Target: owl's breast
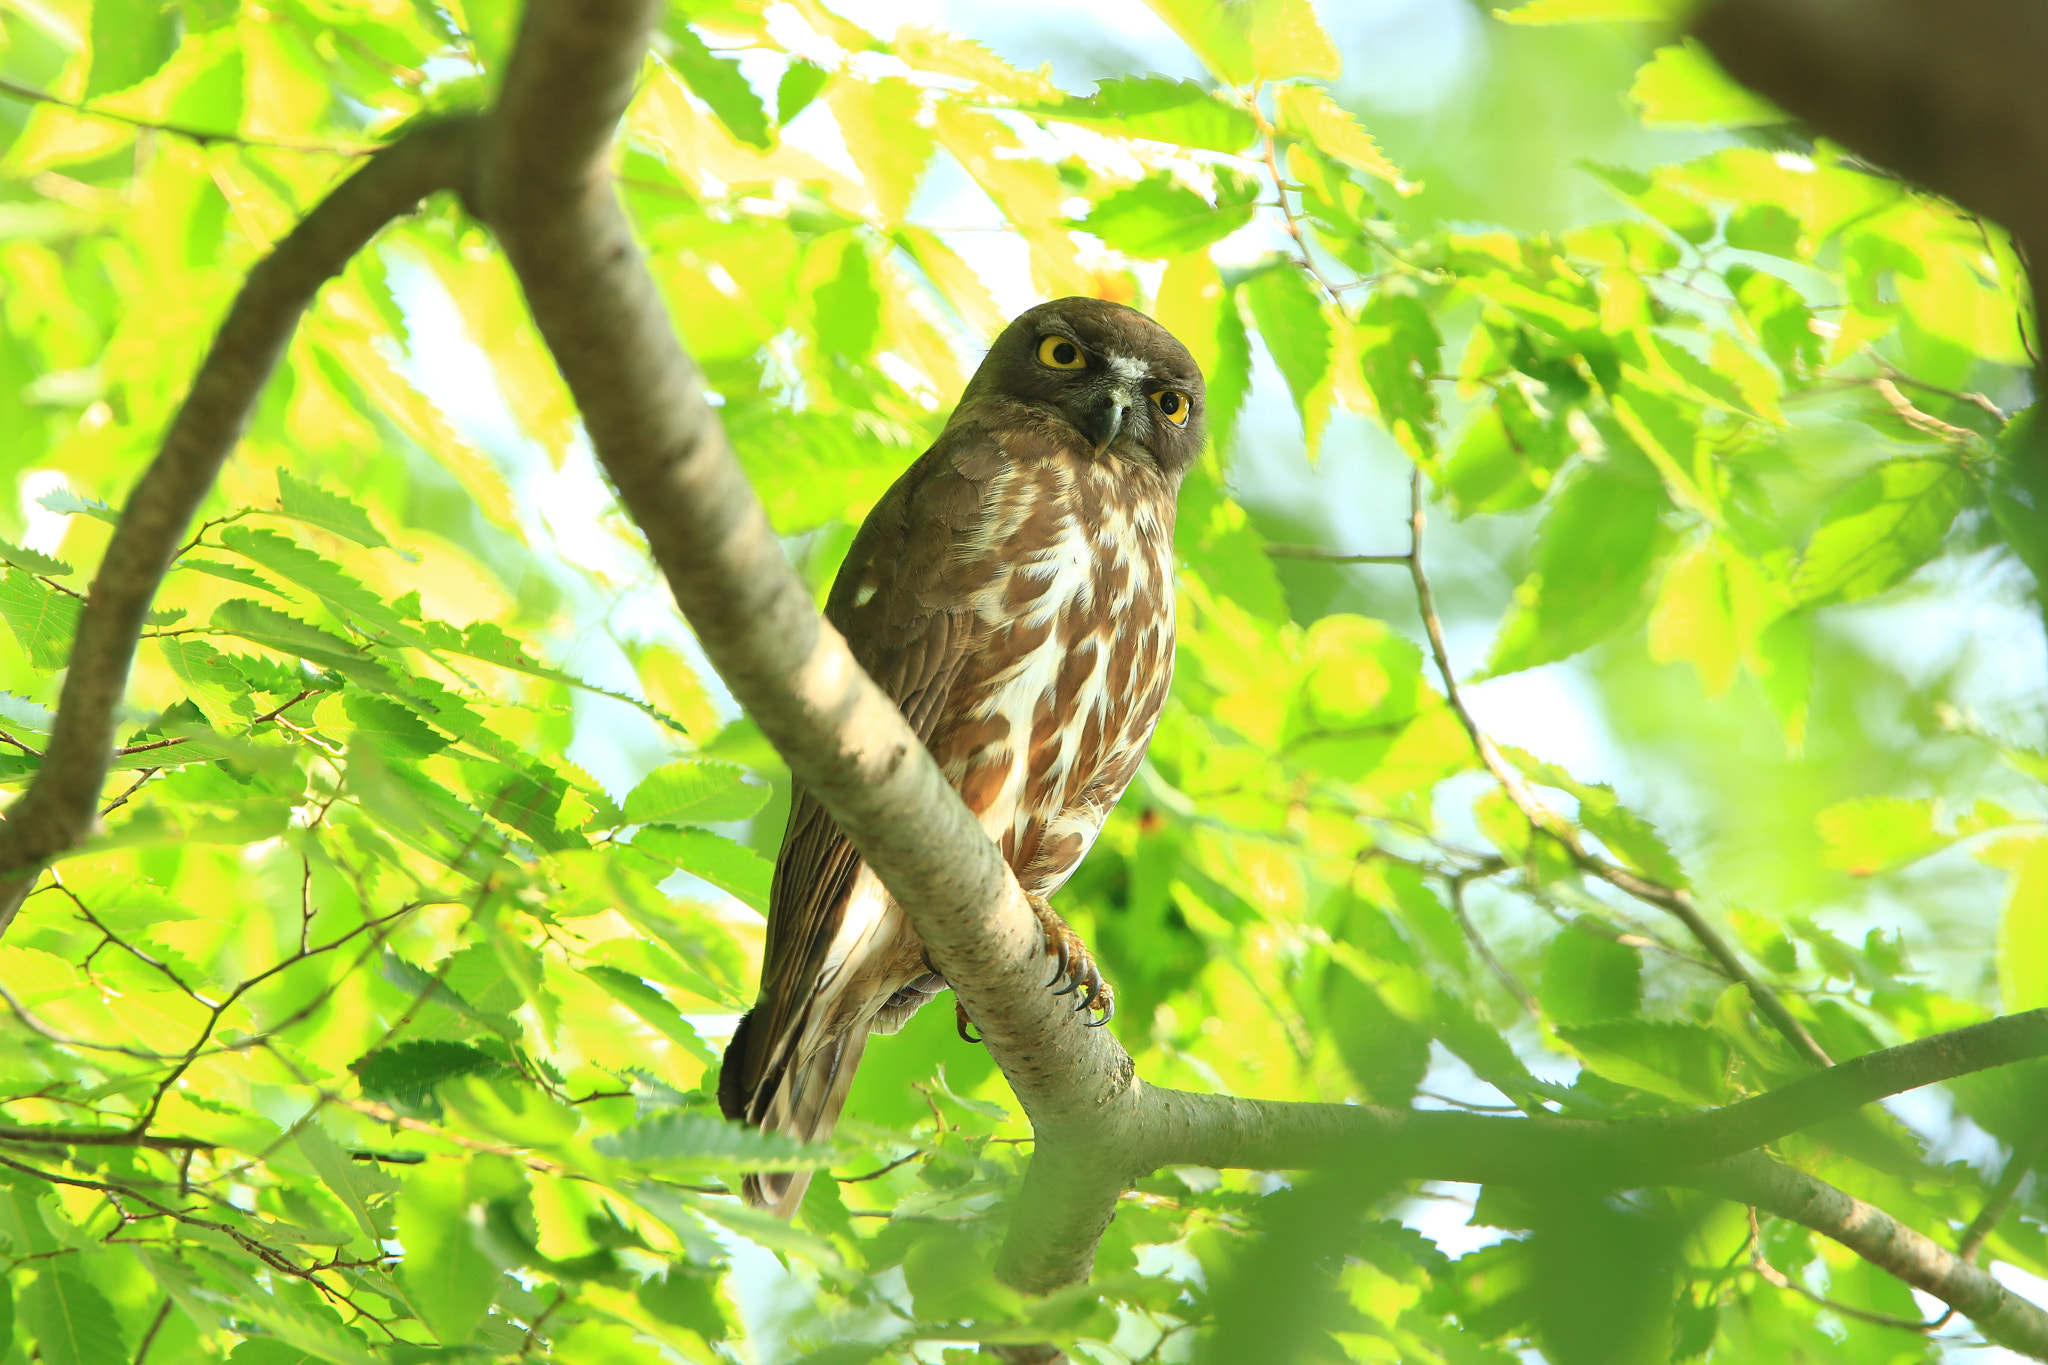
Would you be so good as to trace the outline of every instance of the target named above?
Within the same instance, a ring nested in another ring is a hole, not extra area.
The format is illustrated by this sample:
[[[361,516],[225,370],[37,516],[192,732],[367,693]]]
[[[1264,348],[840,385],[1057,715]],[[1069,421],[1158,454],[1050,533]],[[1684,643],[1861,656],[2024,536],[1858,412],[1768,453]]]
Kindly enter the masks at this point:
[[[982,645],[957,676],[946,712],[958,719],[933,736],[933,751],[954,784],[1021,874],[1042,865],[1049,873],[1026,888],[1047,894],[1079,860],[1143,755],[1171,669],[1173,622],[1170,505],[1092,463],[1050,464],[1008,472],[991,490],[991,512],[958,568],[972,585],[970,600],[982,626]]]

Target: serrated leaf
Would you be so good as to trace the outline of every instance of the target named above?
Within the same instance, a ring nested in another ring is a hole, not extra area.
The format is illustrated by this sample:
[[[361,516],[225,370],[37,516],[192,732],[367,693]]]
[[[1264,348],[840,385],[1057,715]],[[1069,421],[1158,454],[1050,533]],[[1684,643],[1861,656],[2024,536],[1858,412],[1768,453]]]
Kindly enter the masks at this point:
[[[663,29],[671,44],[667,59],[691,91],[706,104],[737,140],[766,151],[773,143],[765,107],[735,59],[714,54],[685,20],[684,10],[676,9]]]
[[[79,1275],[45,1262],[21,1302],[23,1322],[35,1340],[40,1359],[48,1365],[125,1365],[128,1356],[114,1310],[97,1288]]]
[[[72,573],[73,569],[68,563],[34,550],[15,545],[4,539],[0,539],[0,561],[34,574],[50,577],[62,577]]]
[[[791,62],[778,83],[776,101],[776,119],[778,124],[785,125],[813,101],[829,80],[829,73],[825,68],[807,60],[799,59]]]
[[[2032,839],[2022,848],[2001,919],[1997,943],[1997,964],[2000,1000],[2006,1014],[2048,1006],[2048,840]]]
[[[1275,103],[1281,130],[1307,142],[1325,155],[1363,173],[1382,180],[1404,195],[1413,193],[1419,188],[1406,181],[1399,169],[1384,154],[1366,129],[1321,86],[1305,84],[1284,84],[1275,90]]]
[[[395,548],[377,528],[363,508],[346,497],[298,479],[281,466],[277,472],[280,505],[279,514],[325,530],[368,548],[391,548],[408,562],[416,562],[417,556]]]
[[[287,1345],[329,1365],[389,1365],[358,1339],[330,1318],[324,1322],[272,1296],[261,1296],[252,1284],[250,1297],[234,1297],[207,1289],[195,1289],[196,1296],[226,1309],[232,1317],[262,1326]]]
[[[583,975],[596,983],[633,1013],[708,1066],[716,1063],[717,1057],[674,1005],[641,978],[617,968],[601,965],[583,967]]]
[[[1935,555],[1962,505],[1970,484],[1960,467],[1947,461],[1905,458],[1886,461],[1856,482],[1830,510],[1826,520],[1810,539],[1792,578],[1792,592],[1801,603],[1852,601],[1878,594],[1902,581]]]
[[[1642,1001],[1641,956],[1639,950],[1592,931],[1568,928],[1554,936],[1545,954],[1539,994],[1546,1013],[1556,1025],[1580,1025],[1625,1018],[1636,1013]]]
[[[1689,1104],[1708,1106],[1724,1103],[1726,1097],[1727,1046],[1708,1028],[1693,1024],[1643,1021],[1621,1021],[1561,1027],[1555,1030],[1592,1071],[1608,1080]]]
[[[200,558],[187,557],[178,561],[173,568],[183,570],[187,569],[271,593],[287,601],[295,599],[246,565]]]
[[[689,759],[667,764],[647,776],[629,793],[623,808],[625,824],[711,824],[745,819],[757,812],[771,794],[767,787],[746,784],[742,768],[721,762]]]
[[[299,543],[268,529],[231,525],[220,531],[222,545],[311,592],[340,618],[410,640],[415,634],[386,603],[336,564]]]
[[[1254,321],[1292,395],[1310,450],[1314,452],[1328,405],[1324,384],[1329,372],[1333,350],[1331,330],[1314,287],[1302,270],[1288,262],[1254,275],[1241,286]]]
[[[1212,0],[1148,0],[1149,5],[1220,79],[1238,85],[1302,75],[1333,79],[1340,74],[1341,62],[1337,49],[1318,21],[1309,0],[1239,0],[1225,5]]]
[[[832,86],[825,96],[885,225],[893,225],[903,218],[936,145],[930,133],[918,122],[926,96],[920,88],[897,76],[871,81],[842,81]]]
[[[1136,138],[1230,153],[1240,152],[1257,139],[1259,129],[1248,113],[1216,98],[1196,82],[1157,76],[1104,79],[1091,97],[1059,103],[1022,106],[1025,112]]]
[[[249,599],[236,598],[223,603],[215,610],[211,623],[217,629],[314,664],[328,667],[387,692],[392,684],[381,666],[351,643],[313,625]]]
[[[37,499],[38,504],[48,510],[67,515],[87,515],[111,525],[119,522],[119,512],[101,500],[82,497],[66,487],[60,487],[45,493]]]
[[[9,568],[0,578],[0,617],[4,617],[34,669],[50,673],[66,665],[81,606],[77,598],[58,592],[19,568]]]
[[[1785,112],[1730,77],[1696,38],[1688,37],[1676,44],[1660,48],[1638,73],[1629,95],[1641,110],[1644,124],[1701,127],[1732,127],[1788,123]]]
[[[774,868],[750,848],[705,830],[651,826],[640,831],[633,840],[633,848],[689,872],[726,891],[763,913],[767,910],[769,889]]]
[[[367,1098],[393,1100],[419,1109],[432,1103],[434,1087],[444,1080],[460,1075],[494,1075],[507,1069],[500,1060],[469,1044],[437,1039],[414,1039],[379,1048],[349,1064]]]
[[[784,1134],[771,1132],[700,1113],[664,1114],[595,1140],[592,1145],[599,1153],[619,1160],[654,1167],[681,1166],[755,1170],[819,1169],[830,1165],[837,1157],[836,1149],[823,1145],[805,1143]]]
[[[447,747],[447,741],[404,705],[386,698],[351,691],[343,695],[342,706],[353,725],[353,735],[378,746],[391,755],[403,758],[429,757]]]
[[[202,640],[188,635],[159,639],[157,647],[191,700],[216,730],[227,730],[257,715],[248,695],[248,683],[227,657]]]
[[[1439,371],[1442,338],[1425,302],[1406,281],[1395,279],[1381,284],[1360,311],[1353,341],[1363,376],[1383,426],[1412,457],[1421,461],[1433,460],[1437,450],[1438,405],[1432,377]]]
[[[413,1169],[405,1178],[398,1204],[398,1231],[406,1250],[400,1273],[410,1299],[440,1342],[454,1346],[468,1341],[490,1306],[502,1275],[478,1245],[468,1215],[470,1201],[466,1166],[450,1163],[429,1163]]]
[[[363,1238],[375,1246],[380,1235],[369,1202],[369,1189],[354,1170],[347,1155],[323,1127],[310,1121],[299,1129],[299,1151],[313,1167],[313,1172],[355,1220]]]
[[[1251,203],[1214,205],[1174,175],[1159,172],[1132,186],[1114,192],[1095,203],[1087,219],[1079,225],[1122,253],[1143,257],[1171,257],[1199,250],[1250,223],[1255,209]]]

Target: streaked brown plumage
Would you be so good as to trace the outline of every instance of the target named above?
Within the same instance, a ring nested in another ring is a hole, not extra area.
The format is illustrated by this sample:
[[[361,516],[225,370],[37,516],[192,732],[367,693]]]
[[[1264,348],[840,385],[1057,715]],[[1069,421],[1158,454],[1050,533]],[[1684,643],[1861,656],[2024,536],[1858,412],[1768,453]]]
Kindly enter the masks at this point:
[[[1099,300],[1070,297],[1022,313],[993,344],[940,438],[891,488],[863,525],[834,584],[826,612],[864,668],[898,705],[1004,854],[1035,905],[1069,991],[1106,1014],[1113,1001],[1079,941],[1045,902],[1074,871],[1140,763],[1170,682],[1174,646],[1172,523],[1180,478],[1202,447],[1203,377],[1185,347],[1141,312]],[[869,1033],[893,1033],[945,984],[929,967],[914,931],[820,806],[799,788],[776,865],[761,993],[727,1050],[719,1090],[727,1116],[805,1139],[823,1139],[835,1124]],[[788,1215],[801,1200],[807,1177],[774,1175],[749,1179],[749,1196]]]

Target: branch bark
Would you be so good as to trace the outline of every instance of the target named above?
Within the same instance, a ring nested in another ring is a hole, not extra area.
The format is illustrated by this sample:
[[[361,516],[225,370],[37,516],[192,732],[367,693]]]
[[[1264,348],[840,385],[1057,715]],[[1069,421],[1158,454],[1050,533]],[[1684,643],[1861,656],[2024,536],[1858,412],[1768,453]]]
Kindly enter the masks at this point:
[[[899,901],[983,1034],[1040,1138],[998,1269],[1011,1285],[1042,1292],[1087,1276],[1100,1233],[1128,1182],[1162,1165],[1369,1167],[1378,1181],[1410,1177],[1543,1183],[1570,1167],[1611,1183],[1691,1180],[1808,1223],[1981,1319],[1985,1330],[2048,1357],[2040,1315],[1850,1197],[1742,1151],[1897,1090],[2048,1053],[2048,1012],[2036,1011],[1877,1053],[1717,1112],[1620,1124],[1252,1101],[1145,1087],[1120,1045],[1044,990],[1041,936],[1009,870],[885,695],[857,668],[841,637],[820,619],[735,459],[695,366],[681,347],[612,189],[606,165],[613,128],[628,104],[659,5],[653,0],[533,0],[496,109],[486,118],[421,129],[370,160],[271,254],[246,283],[157,458],[131,498],[86,606],[43,772],[0,830],[0,928],[45,862],[90,834],[114,739],[116,712],[149,600],[312,294],[386,223],[435,189],[454,186],[499,234],[605,466],[714,664],[798,777],[817,794]]]
[[[0,935],[4,933],[48,860],[76,846],[97,829],[98,805],[115,745],[118,712],[147,610],[188,527],[245,427],[249,415],[312,297],[388,222],[411,211],[427,194],[456,185],[465,168],[475,120],[456,118],[419,128],[377,154],[326,198],[250,272],[153,461],[130,496],[87,596],[70,655],[51,739],[35,780],[0,825]]]

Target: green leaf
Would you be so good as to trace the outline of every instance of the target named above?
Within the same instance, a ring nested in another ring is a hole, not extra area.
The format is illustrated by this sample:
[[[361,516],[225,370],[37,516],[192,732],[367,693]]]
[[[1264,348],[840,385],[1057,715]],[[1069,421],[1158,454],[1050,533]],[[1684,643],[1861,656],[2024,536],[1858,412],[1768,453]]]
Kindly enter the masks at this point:
[[[1789,119],[1783,111],[1729,77],[1698,40],[1689,36],[1679,43],[1661,48],[1639,72],[1629,94],[1642,111],[1644,124],[1710,127],[1728,127],[1785,123]]]
[[[718,1058],[673,1004],[642,979],[618,968],[592,964],[583,969],[583,975],[595,982],[611,996],[707,1066],[715,1064]]]
[[[649,774],[629,794],[622,809],[627,824],[710,824],[746,819],[758,811],[770,795],[768,787],[746,784],[743,769],[731,764],[695,759],[673,762]]]
[[[292,540],[267,529],[231,525],[220,531],[222,545],[310,591],[340,618],[360,628],[373,627],[405,639],[416,638],[416,633],[384,602],[336,564]]]
[[[1241,152],[1258,138],[1258,127],[1248,113],[1213,96],[1196,81],[1148,76],[1102,80],[1093,95],[1084,100],[1069,100],[1056,105],[1025,105],[1022,111],[1130,137],[1229,153]]]
[[[1087,220],[1078,224],[1125,254],[1143,257],[1169,257],[1199,250],[1250,223],[1255,208],[1249,203],[1211,204],[1176,176],[1158,172],[1135,185],[1116,191],[1096,202]]]
[[[410,563],[418,557],[395,548],[376,527],[362,507],[343,496],[298,479],[281,466],[277,471],[280,505],[278,514],[319,528],[368,548],[391,548]]]
[[[60,577],[69,575],[74,571],[69,564],[37,551],[15,545],[0,538],[0,561],[33,574],[48,577]]]
[[[1533,571],[1517,589],[1515,604],[1496,639],[1485,673],[1496,676],[1565,658],[1612,635],[1639,618],[1647,607],[1647,590],[1672,537],[1661,519],[1669,504],[1655,482],[1615,470],[1611,465],[1584,465],[1554,498],[1537,537]]]
[[[1300,268],[1288,262],[1254,275],[1241,286],[1256,325],[1292,395],[1312,451],[1315,447],[1328,405],[1320,393],[1329,372],[1332,350],[1331,330],[1314,286]]]
[[[1727,1047],[1716,1034],[1701,1025],[1642,1021],[1623,1021],[1559,1027],[1556,1034],[1579,1054],[1587,1068],[1610,1081],[1688,1104],[1710,1106],[1726,1101]]]
[[[215,729],[228,730],[256,716],[247,681],[227,657],[202,640],[188,635],[158,640],[159,649],[191,700]]]
[[[1792,592],[1801,603],[1852,601],[1876,595],[1898,584],[1935,555],[1969,492],[1969,478],[1956,464],[1943,460],[1902,458],[1885,461],[1855,483],[1829,511],[1825,521],[1810,539],[1793,575]]]
[[[35,1341],[40,1359],[48,1365],[125,1365],[129,1359],[115,1312],[100,1291],[79,1275],[45,1262],[21,1301],[22,1319]]]
[[[324,1358],[316,1352],[273,1338],[252,1337],[244,1340],[227,1357],[228,1365],[315,1365]]]
[[[471,1074],[492,1075],[507,1070],[500,1060],[468,1044],[436,1039],[414,1039],[373,1050],[349,1065],[366,1097],[374,1099],[391,1099],[415,1108],[431,1107],[435,1085],[452,1077]]]
[[[425,757],[447,748],[447,742],[410,709],[387,698],[349,691],[342,697],[342,705],[353,726],[353,738],[368,741],[390,756],[403,759]]]
[[[1219,78],[1234,84],[1278,80],[1293,76],[1309,76],[1332,79],[1340,74],[1341,62],[1337,49],[1318,21],[1310,0],[1241,0],[1223,5],[1211,0],[1148,0],[1150,6]]]
[[[291,596],[245,565],[208,559],[187,557],[178,561],[173,567],[178,570],[191,570],[271,593],[287,601],[294,600]]]
[[[119,513],[105,502],[80,496],[67,487],[59,487],[39,496],[37,504],[48,510],[67,515],[84,514],[111,525],[118,523]]]
[[[1592,931],[1568,928],[1553,937],[1545,955],[1539,997],[1547,1015],[1558,1025],[1579,1025],[1626,1018],[1640,1009],[1642,959],[1639,950]]]
[[[134,86],[158,71],[178,47],[180,25],[176,9],[157,0],[95,0],[91,13],[91,66],[83,95],[87,100]]]
[[[778,124],[785,125],[813,101],[826,84],[829,74],[825,68],[807,60],[792,60],[778,83],[776,117]]]
[[[406,1252],[399,1272],[409,1298],[439,1342],[452,1345],[467,1342],[483,1319],[499,1286],[500,1271],[477,1244],[468,1216],[470,1197],[465,1166],[457,1163],[428,1162],[406,1175],[398,1203],[398,1231]]]
[[[393,685],[382,667],[350,643],[323,630],[260,603],[240,598],[224,602],[215,610],[211,622],[214,627],[266,647],[342,673],[353,680],[386,692]]]
[[[657,1167],[679,1166],[755,1170],[819,1169],[830,1165],[837,1157],[836,1149],[825,1145],[805,1143],[781,1133],[773,1133],[700,1113],[669,1113],[594,1140],[592,1146],[601,1154],[634,1164]]]
[[[1435,427],[1439,413],[1432,376],[1440,369],[1441,337],[1426,304],[1406,280],[1398,278],[1381,283],[1360,311],[1354,340],[1364,376],[1382,423],[1413,459],[1433,460],[1437,449]],[[1525,402],[1517,415],[1527,412]]]
[[[1410,185],[1361,124],[1320,86],[1304,84],[1287,84],[1275,89],[1275,103],[1281,130],[1303,140],[1327,156],[1365,174],[1381,179],[1402,193],[1412,193],[1416,187]]]
[[[288,1347],[331,1365],[389,1365],[369,1350],[363,1341],[329,1317],[322,1320],[250,1285],[249,1297],[234,1298],[208,1290],[195,1291],[201,1298],[225,1307],[234,1318],[262,1326]]]
[[[2048,1006],[2048,840],[2031,840],[2022,851],[2001,920],[1997,943],[1997,964],[2000,1000],[2006,1014]]]
[[[368,1201],[376,1192],[381,1179],[375,1172],[354,1168],[348,1157],[316,1121],[308,1121],[297,1131],[296,1144],[326,1188],[353,1217],[363,1238],[374,1246],[382,1235]]]
[[[1429,1067],[1429,1037],[1423,1029],[1390,1008],[1376,987],[1342,966],[1332,964],[1326,978],[1324,1003],[1327,1022],[1346,1067],[1362,1088],[1367,1102],[1405,1108],[1412,1100]]]
[[[673,9],[663,31],[670,41],[668,60],[692,92],[705,102],[736,139],[766,151],[773,143],[766,111],[758,95],[735,59],[714,55],[685,20],[683,9]]]
[[[65,667],[80,611],[79,599],[57,591],[18,568],[9,568],[0,578],[0,611],[34,668],[45,673]]]
[[[935,147],[933,136],[918,122],[924,107],[925,91],[898,76],[879,80],[838,82],[827,94],[827,101],[886,225],[901,222]]]
[[[751,849],[708,831],[651,826],[636,833],[631,847],[698,876],[765,914],[773,867]]]
[[[1825,865],[1858,876],[1868,876],[1915,861],[1947,845],[1953,839],[1935,831],[1933,801],[1878,797],[1841,802],[1820,812],[1816,818]]]

